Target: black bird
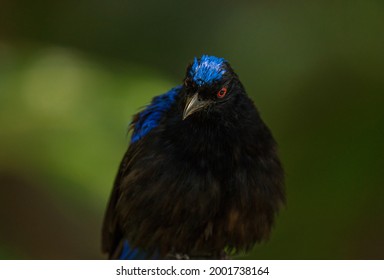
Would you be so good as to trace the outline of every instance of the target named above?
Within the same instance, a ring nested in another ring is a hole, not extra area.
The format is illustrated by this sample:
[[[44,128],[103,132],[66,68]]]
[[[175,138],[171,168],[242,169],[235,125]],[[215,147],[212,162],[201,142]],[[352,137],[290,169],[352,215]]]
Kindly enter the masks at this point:
[[[255,244],[268,238],[276,215],[285,199],[283,170],[276,149],[276,143],[270,131],[261,118],[253,102],[247,95],[237,75],[225,59],[204,55],[188,66],[184,83],[157,97],[142,111],[135,115],[131,124],[132,133],[130,146],[124,156],[117,174],[103,224],[102,247],[111,259],[220,259],[237,252],[249,250]]]

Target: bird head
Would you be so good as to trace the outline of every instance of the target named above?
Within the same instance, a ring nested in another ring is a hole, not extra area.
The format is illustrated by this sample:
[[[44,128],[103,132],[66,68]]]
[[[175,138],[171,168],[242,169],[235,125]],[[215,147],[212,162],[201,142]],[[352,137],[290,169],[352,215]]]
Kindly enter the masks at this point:
[[[186,76],[184,80],[184,86],[187,96],[183,114],[183,120],[195,113],[210,108],[218,108],[232,98],[239,91],[235,89],[242,88],[237,76],[227,61],[219,57],[204,55],[199,58],[195,58],[193,62],[188,66]]]

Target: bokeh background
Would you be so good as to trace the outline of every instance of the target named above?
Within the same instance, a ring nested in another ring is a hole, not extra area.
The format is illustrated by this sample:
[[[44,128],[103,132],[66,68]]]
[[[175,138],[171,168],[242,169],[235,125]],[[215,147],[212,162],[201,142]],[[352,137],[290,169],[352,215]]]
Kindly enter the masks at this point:
[[[119,162],[129,142],[127,131],[131,116],[158,94],[181,82],[188,62],[202,54],[211,54],[225,58],[231,62],[278,141],[287,176],[288,206],[279,216],[275,229],[268,243],[257,245],[253,251],[239,257],[254,259],[384,259],[384,253],[384,109],[384,2],[379,0],[333,1],[266,0],[208,1],[149,0],[145,1],[113,0],[54,1],[2,0],[0,4],[0,259],[95,259],[104,258],[100,251],[100,231],[103,214]]]

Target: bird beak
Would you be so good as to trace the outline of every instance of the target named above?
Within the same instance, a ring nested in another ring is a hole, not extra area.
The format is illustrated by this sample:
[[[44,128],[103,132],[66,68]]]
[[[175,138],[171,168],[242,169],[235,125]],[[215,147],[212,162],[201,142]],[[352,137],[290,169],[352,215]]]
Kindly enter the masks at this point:
[[[195,112],[205,107],[210,104],[210,102],[205,100],[199,100],[199,98],[198,93],[195,93],[192,97],[188,97],[187,99],[185,108],[183,114],[183,120],[184,120],[189,116]]]

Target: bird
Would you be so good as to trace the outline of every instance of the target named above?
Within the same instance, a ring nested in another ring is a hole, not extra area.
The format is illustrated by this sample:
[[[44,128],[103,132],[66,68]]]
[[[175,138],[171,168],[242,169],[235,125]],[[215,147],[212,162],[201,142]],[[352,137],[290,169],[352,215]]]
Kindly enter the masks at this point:
[[[194,59],[188,64],[185,76],[181,84],[156,97],[141,111],[134,116],[130,125],[131,136],[129,145],[119,166],[105,214],[102,230],[102,250],[111,259],[226,259],[242,252],[247,252],[260,242],[268,240],[277,215],[286,202],[284,172],[278,153],[277,144],[270,130],[263,121],[258,110],[235,72],[226,59],[210,55],[203,55]]]

